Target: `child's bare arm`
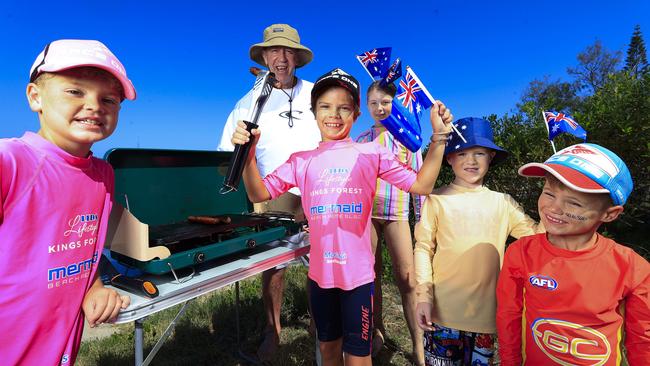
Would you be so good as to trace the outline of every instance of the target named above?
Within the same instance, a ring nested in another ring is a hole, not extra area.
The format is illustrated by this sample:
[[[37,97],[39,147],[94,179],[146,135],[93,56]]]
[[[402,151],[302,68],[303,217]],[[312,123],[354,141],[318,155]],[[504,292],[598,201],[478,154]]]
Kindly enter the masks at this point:
[[[521,205],[510,195],[506,194],[505,198],[508,209],[508,220],[510,229],[509,235],[518,239],[525,236],[532,235],[546,231],[545,230],[543,224],[536,222],[525,213]]]
[[[451,130],[451,123],[453,116],[448,108],[441,101],[436,101],[431,108],[430,116],[433,133],[428,152],[415,182],[408,192],[425,195],[431,193],[440,170],[444,153],[446,140]]]
[[[119,313],[120,309],[126,309],[130,303],[130,296],[122,296],[115,290],[104,287],[101,280],[98,276],[85,296],[82,305],[82,309],[85,315],[88,324],[92,327],[101,323],[114,321]]]
[[[635,259],[639,259],[629,268],[633,268],[632,273],[633,281],[638,283],[625,298],[625,345],[627,352],[627,358],[629,365],[633,366],[638,365],[647,365],[650,358],[650,335],[648,331],[650,328],[650,299],[648,295],[650,292],[650,266],[647,261],[635,255]]]
[[[255,154],[256,145],[261,133],[258,129],[253,129],[252,134],[254,139],[248,157],[247,155],[242,177],[243,177],[248,197],[254,203],[266,201],[272,198],[270,194],[264,185],[256,163]],[[240,145],[244,144],[250,140],[251,134],[246,130],[246,126],[242,121],[238,121],[237,126],[233,134],[231,141],[234,145]]]
[[[416,284],[416,295],[417,299],[416,314],[418,325],[421,329],[428,331],[433,331],[432,323],[434,308],[433,277],[434,275],[432,261],[436,245],[435,237],[437,232],[436,215],[432,199],[426,198],[422,206],[421,217],[420,221],[415,225],[415,238],[416,242],[414,250],[414,264]]]

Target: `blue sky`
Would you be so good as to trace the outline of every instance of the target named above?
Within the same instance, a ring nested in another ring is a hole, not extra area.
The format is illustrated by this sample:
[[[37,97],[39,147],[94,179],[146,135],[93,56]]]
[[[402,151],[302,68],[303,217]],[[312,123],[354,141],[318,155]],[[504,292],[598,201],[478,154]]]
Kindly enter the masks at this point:
[[[423,1],[401,2],[396,6],[384,1],[295,1],[291,2],[247,1],[218,2],[214,1],[27,1],[3,0],[0,6],[0,43],[3,47],[0,58],[0,138],[20,136],[27,130],[38,131],[38,117],[29,110],[24,93],[31,65],[36,56],[49,41],[64,38],[97,39],[105,43],[123,63],[138,92],[137,101],[124,101],[116,133],[92,148],[97,157],[114,147],[135,147],[210,150],[215,148],[220,138],[222,127],[231,109],[254,83],[247,69],[256,64],[248,58],[249,46],[262,40],[262,29],[273,23],[288,23],[299,30],[303,43],[314,51],[314,61],[297,71],[300,77],[312,81],[333,67],[340,67],[357,77],[365,88],[370,80],[353,55],[375,47],[393,46],[393,53],[413,68],[434,97],[442,100],[451,107],[456,117],[498,115],[511,111],[529,82],[547,75],[554,79],[567,77],[565,68],[576,65],[576,55],[598,39],[609,49],[625,51],[636,23],[640,24],[648,48],[650,40],[650,2],[644,0],[594,1]],[[364,106],[363,113],[351,132],[355,137],[372,123]],[[426,137],[431,129],[424,127]]]

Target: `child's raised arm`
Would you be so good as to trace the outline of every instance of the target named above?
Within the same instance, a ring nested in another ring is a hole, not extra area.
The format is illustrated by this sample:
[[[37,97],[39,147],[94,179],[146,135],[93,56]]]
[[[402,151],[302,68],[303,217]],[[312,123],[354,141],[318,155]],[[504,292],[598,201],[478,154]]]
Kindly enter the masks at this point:
[[[249,141],[251,137],[251,133],[254,139],[248,156],[247,155],[242,177],[243,177],[248,197],[254,203],[262,202],[272,199],[270,194],[264,185],[256,163],[255,152],[257,142],[261,133],[258,129],[253,129],[250,133],[246,130],[246,126],[243,121],[238,121],[237,126],[233,134],[231,141],[234,145],[242,145]]]
[[[431,124],[433,132],[427,155],[420,170],[417,175],[417,179],[408,192],[426,195],[431,193],[438,176],[444,154],[447,138],[451,132],[451,123],[453,116],[448,108],[441,101],[436,101],[431,108],[430,114]]]

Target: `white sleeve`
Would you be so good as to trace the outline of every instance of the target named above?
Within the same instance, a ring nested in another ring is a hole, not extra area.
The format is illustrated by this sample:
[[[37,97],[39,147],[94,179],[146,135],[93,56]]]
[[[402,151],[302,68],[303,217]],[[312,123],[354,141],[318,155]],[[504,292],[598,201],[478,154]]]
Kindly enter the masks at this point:
[[[234,146],[231,141],[232,136],[234,132],[236,126],[237,120],[235,117],[235,115],[238,109],[236,107],[229,115],[228,119],[224,125],[220,143],[217,148],[217,151],[234,151]]]

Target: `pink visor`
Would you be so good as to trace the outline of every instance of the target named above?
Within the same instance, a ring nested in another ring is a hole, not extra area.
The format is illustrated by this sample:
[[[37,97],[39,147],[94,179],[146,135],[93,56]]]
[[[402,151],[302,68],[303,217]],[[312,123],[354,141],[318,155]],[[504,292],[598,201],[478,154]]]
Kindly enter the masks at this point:
[[[38,55],[30,71],[30,82],[33,82],[42,72],[56,72],[73,68],[87,66],[96,67],[105,70],[110,73],[118,79],[122,85],[126,99],[132,100],[136,99],[136,92],[132,82],[128,79],[125,68],[113,53],[101,42],[94,40],[57,40],[47,45],[43,51]]]

